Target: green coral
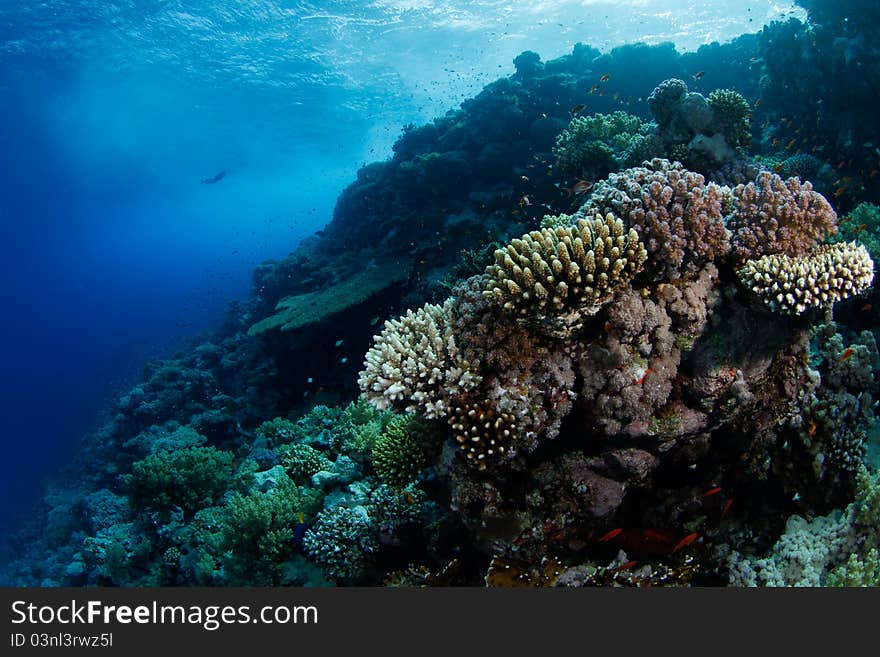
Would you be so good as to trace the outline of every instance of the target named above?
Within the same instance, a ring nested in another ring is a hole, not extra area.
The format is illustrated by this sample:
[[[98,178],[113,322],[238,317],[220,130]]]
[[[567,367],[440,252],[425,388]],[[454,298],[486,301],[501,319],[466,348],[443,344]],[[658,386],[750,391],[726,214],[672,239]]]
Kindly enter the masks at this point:
[[[298,435],[297,427],[295,423],[287,419],[278,417],[264,422],[256,429],[256,439],[255,444],[261,444],[269,448],[293,441]]]
[[[724,89],[719,89],[712,92],[708,98],[708,103],[713,111],[715,126],[719,128],[729,146],[738,149],[747,149],[751,144],[750,120],[751,110],[750,105],[743,96],[734,90]]]
[[[422,470],[428,465],[428,457],[425,447],[425,429],[418,419],[405,415],[399,415],[393,417],[379,437],[372,449],[373,466],[382,480],[397,488],[403,488],[417,479]]]
[[[228,503],[221,524],[219,544],[225,552],[224,565],[233,583],[256,585],[276,585],[280,583],[282,575],[281,565],[295,554],[295,528],[316,514],[322,502],[321,492],[313,489],[298,486],[291,480],[283,480],[269,493],[236,494]]]
[[[586,117],[575,117],[557,138],[553,151],[558,167],[583,178],[596,179],[622,168],[635,165],[662,154],[662,144],[654,133],[654,125],[642,122],[639,118],[621,111],[617,111],[609,115],[597,114]]]
[[[193,447],[175,451],[165,451],[151,455],[133,464],[131,473],[123,477],[132,508],[148,508],[165,511],[178,507],[187,512],[192,512],[215,503],[229,487],[233,474],[232,468],[233,454],[210,447]]]
[[[825,586],[832,587],[873,587],[880,586],[880,557],[876,548],[871,548],[864,557],[852,553],[846,563],[832,570],[828,575],[825,582]]]
[[[316,473],[323,470],[329,470],[332,464],[330,460],[322,453],[309,445],[301,444],[291,444],[280,447],[278,451],[283,465],[289,476],[296,482],[307,482]]]

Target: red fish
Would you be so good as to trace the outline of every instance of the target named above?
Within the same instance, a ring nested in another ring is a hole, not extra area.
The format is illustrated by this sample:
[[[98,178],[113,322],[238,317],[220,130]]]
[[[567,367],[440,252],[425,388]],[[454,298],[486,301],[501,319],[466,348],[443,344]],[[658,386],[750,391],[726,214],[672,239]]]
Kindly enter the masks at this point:
[[[622,528],[617,528],[608,532],[598,539],[599,542],[606,542],[611,540],[618,536],[623,532]]]
[[[727,514],[732,505],[733,501],[734,500],[727,500],[724,505],[721,511],[720,518],[720,520],[723,520]]]
[[[714,495],[715,495],[721,492],[722,488],[717,486],[712,488],[701,494],[701,497],[708,497]]]
[[[675,546],[672,551],[674,553],[683,548],[689,545],[695,541],[700,535],[696,532],[692,532],[679,541]]]
[[[853,355],[854,351],[852,348],[847,348],[842,354],[840,358],[839,357],[839,362],[844,362],[848,360]]]

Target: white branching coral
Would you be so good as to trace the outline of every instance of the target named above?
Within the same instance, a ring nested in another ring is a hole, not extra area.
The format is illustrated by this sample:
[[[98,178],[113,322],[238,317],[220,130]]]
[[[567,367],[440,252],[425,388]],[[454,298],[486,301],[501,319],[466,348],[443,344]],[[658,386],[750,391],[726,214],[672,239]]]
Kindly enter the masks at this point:
[[[450,298],[442,306],[427,304],[416,311],[408,310],[405,316],[385,322],[384,330],[374,338],[374,344],[365,357],[364,370],[360,373],[358,381],[365,398],[380,410],[391,408],[410,413],[421,413],[427,418],[445,417],[447,413],[447,400],[476,386],[478,379],[463,357],[456,341],[453,315],[453,303]]]
[[[740,280],[772,309],[787,314],[800,314],[809,308],[828,305],[859,293],[871,285],[874,274],[874,264],[864,246],[851,242],[820,246],[801,258],[787,255],[767,255],[755,260],[750,260],[738,272]]]
[[[536,314],[561,316],[569,312],[577,316],[594,314],[612,295],[615,290],[627,284],[641,269],[648,255],[634,230],[625,231],[622,221],[609,213],[605,216],[598,214],[593,219],[578,219],[575,224],[533,231],[495,251],[496,263],[487,267],[488,278],[483,293],[487,300],[509,312],[523,316]]]

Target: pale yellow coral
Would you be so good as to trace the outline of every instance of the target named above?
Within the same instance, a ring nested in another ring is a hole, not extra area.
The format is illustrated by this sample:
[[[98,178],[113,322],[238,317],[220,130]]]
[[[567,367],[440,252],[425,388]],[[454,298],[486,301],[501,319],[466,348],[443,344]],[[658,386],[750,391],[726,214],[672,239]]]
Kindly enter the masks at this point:
[[[755,260],[747,261],[744,267],[738,271],[739,279],[772,309],[787,314],[800,314],[809,308],[825,306],[859,293],[871,285],[874,273],[874,264],[865,247],[854,242],[820,246],[804,256],[796,257],[785,255],[767,255]]]
[[[546,227],[513,240],[504,248],[495,251],[496,263],[487,267],[488,279],[483,292],[484,298],[508,311],[520,315],[561,315],[572,312],[581,316],[594,314],[611,296],[614,291],[628,283],[641,269],[648,255],[635,230],[626,231],[622,221],[609,213],[605,216],[598,214],[593,219],[578,219],[574,225]]]
[[[471,370],[457,345],[452,314],[452,299],[442,306],[427,304],[416,311],[408,310],[405,316],[385,322],[384,330],[374,338],[374,344],[365,357],[364,370],[360,373],[358,381],[364,397],[378,409],[383,410],[388,408],[413,413],[419,412],[428,418],[444,417],[447,411],[446,402],[449,398],[470,390],[478,383],[478,377]]]

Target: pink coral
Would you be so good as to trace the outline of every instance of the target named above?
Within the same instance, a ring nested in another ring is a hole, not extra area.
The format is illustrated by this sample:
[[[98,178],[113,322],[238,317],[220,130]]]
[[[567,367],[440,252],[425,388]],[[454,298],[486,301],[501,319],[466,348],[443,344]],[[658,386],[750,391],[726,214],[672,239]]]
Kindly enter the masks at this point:
[[[828,201],[820,194],[814,191],[810,182],[801,182],[795,177],[784,181],[780,176],[763,170],[754,181],[746,185],[738,185],[733,191],[735,208],[728,225],[734,233],[732,240],[734,256],[739,260],[753,259],[768,254],[783,254],[791,256],[803,256],[827,236],[837,233],[837,215]]]
[[[645,269],[654,280],[676,279],[689,272],[698,271],[705,263],[729,252],[729,235],[723,223],[723,188],[711,183],[707,185],[702,175],[684,169],[680,163],[673,164],[666,160],[656,159],[644,166],[633,168],[610,176],[607,180],[596,185],[590,198],[580,212],[589,214],[613,212],[636,230],[650,255]]]

